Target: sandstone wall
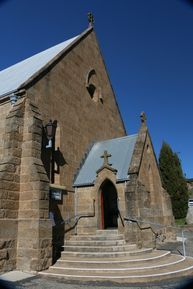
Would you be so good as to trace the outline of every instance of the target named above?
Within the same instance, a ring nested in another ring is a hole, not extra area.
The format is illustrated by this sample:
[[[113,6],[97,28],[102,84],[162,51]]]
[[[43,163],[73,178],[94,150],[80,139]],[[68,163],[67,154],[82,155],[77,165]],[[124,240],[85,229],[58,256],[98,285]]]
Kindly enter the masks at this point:
[[[81,161],[88,146],[94,141],[123,136],[125,132],[121,118],[119,114],[113,91],[107,75],[94,32],[91,32],[72,49],[41,79],[34,84],[28,91],[28,95],[36,102],[41,112],[44,124],[46,124],[50,119],[57,120],[59,129],[58,141],[56,140],[58,146],[65,160],[65,165],[61,168],[59,182],[69,188],[72,184],[73,176]],[[103,101],[94,101],[90,96],[86,88],[86,81],[88,73],[93,68],[95,69],[101,93],[103,97]]]
[[[151,206],[152,214],[150,214],[156,218],[156,216],[162,216],[162,204],[161,200],[162,188],[161,181],[153,149],[148,133],[147,136],[144,146],[143,154],[138,178],[140,182],[144,185],[149,194],[149,199]]]
[[[77,214],[93,213],[93,200],[95,200],[95,216],[90,218],[82,218],[78,224],[78,233],[82,233],[89,232],[95,233],[96,230],[102,228],[101,203],[101,187],[105,181],[109,181],[113,184],[116,189],[118,201],[118,207],[120,212],[123,219],[125,215],[125,184],[121,183],[117,184],[116,181],[116,175],[110,170],[104,168],[96,177],[94,186],[76,188],[76,194]],[[118,221],[118,230],[121,232],[125,231],[119,216]]]
[[[5,119],[5,125],[3,137],[3,155],[0,160],[0,271],[8,271],[16,268],[24,270],[41,270],[46,268],[51,264],[52,254],[52,246],[51,225],[48,218],[49,198],[49,184],[47,176],[40,157],[41,153],[42,123],[37,107],[24,98],[18,101],[14,107],[10,107],[7,115]]]
[[[22,151],[21,157],[20,178],[20,192],[18,216],[18,226],[17,249],[17,269],[31,271],[39,271],[48,268],[52,262],[52,231],[51,222],[49,219],[49,182],[43,165],[41,159],[42,131],[42,123],[41,116],[37,107],[27,98],[25,101],[25,108],[23,132]]]
[[[144,146],[143,157],[142,157],[138,180],[145,186],[145,190],[147,191],[149,200],[149,204],[148,215],[144,205],[144,209],[141,209],[142,218],[147,219],[147,215],[154,223],[161,223],[167,225],[171,225],[173,221],[173,217],[170,198],[166,191],[163,189],[159,172],[159,169],[156,160],[156,158],[149,135],[147,133],[147,137]]]
[[[64,221],[74,215],[74,193],[72,188],[71,188],[74,176],[86,151],[92,142],[100,140],[123,136],[125,135],[125,131],[124,127],[115,98],[101,55],[94,32],[89,33],[63,57],[61,57],[56,65],[52,65],[50,69],[48,69],[44,75],[34,82],[33,86],[28,88],[28,97],[35,101],[41,112],[44,125],[51,119],[57,121],[56,142],[55,148],[58,149],[63,159],[63,163],[54,177],[54,183],[66,186],[66,192],[61,203],[55,204],[56,211],[59,207],[58,213]],[[96,72],[95,77],[98,80],[94,82],[98,87],[100,94],[100,99],[92,98],[89,93],[86,87],[88,78],[88,74],[93,68]]]
[[[169,196],[162,186],[161,180],[157,163],[150,137],[145,123],[143,121],[141,128],[140,128],[131,163],[129,170],[130,178],[127,184],[125,193],[126,207],[126,213],[129,218],[139,221],[139,224],[142,228],[151,226],[153,230],[159,234],[160,230],[170,238],[173,234],[171,228],[173,224],[174,220],[172,212],[171,201]],[[140,230],[136,223],[128,223],[126,227],[126,240],[133,242],[137,242],[139,246],[150,245],[155,247],[155,236],[150,229]],[[164,226],[161,229],[159,225],[160,223]]]
[[[2,158],[4,154],[4,140],[5,142],[4,138],[6,123],[6,118],[8,114],[12,107],[10,101],[9,101],[5,103],[0,103],[0,158]]]
[[[0,271],[8,271],[16,268],[17,240],[18,224],[17,220],[18,216],[19,201],[20,181],[21,146],[22,146],[23,119],[24,111],[24,105],[20,100],[14,108],[8,103],[0,107],[2,120],[1,141],[0,175]]]

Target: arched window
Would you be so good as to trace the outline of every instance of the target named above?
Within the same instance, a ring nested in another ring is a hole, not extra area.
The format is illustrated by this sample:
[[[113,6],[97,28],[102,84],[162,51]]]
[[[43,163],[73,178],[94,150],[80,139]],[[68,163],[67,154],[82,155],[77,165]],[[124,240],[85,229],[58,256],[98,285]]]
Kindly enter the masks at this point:
[[[95,85],[91,83],[90,85],[89,83],[89,87],[88,85],[87,89],[92,99],[93,97],[94,99],[94,94],[96,93],[96,89]]]
[[[92,99],[96,102],[97,102],[101,101],[99,102],[103,103],[102,93],[101,92],[101,88],[99,87],[99,83],[96,72],[94,69],[91,69],[88,73],[86,77],[86,87],[89,94],[91,98]]]

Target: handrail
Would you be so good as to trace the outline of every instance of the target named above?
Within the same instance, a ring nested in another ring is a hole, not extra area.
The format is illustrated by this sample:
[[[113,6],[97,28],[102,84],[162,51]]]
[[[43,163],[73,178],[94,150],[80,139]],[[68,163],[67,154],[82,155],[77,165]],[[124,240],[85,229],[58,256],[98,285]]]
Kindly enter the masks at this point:
[[[124,220],[129,222],[136,223],[138,227],[141,231],[143,230],[150,229],[155,236],[156,240],[158,237],[159,239],[162,234],[162,232],[158,232],[160,233],[154,231],[152,227],[150,226],[145,227],[141,227],[138,221],[138,220],[132,218],[126,217],[124,217]],[[164,239],[167,237],[163,236],[163,240]]]
[[[118,208],[118,216],[119,216],[123,227],[125,227],[124,221],[120,211]]]
[[[117,198],[117,206],[118,216],[120,217],[121,223],[123,227],[125,226],[124,221],[119,208],[119,198]]]
[[[78,214],[74,216],[62,221],[62,222],[55,224],[55,226],[59,226],[65,224],[65,225],[70,224],[71,220],[74,220],[74,224],[69,228],[65,230],[64,229],[64,233],[68,233],[66,232],[70,231],[76,227],[80,219],[83,218],[95,217],[95,199],[93,199],[93,213],[83,214]]]

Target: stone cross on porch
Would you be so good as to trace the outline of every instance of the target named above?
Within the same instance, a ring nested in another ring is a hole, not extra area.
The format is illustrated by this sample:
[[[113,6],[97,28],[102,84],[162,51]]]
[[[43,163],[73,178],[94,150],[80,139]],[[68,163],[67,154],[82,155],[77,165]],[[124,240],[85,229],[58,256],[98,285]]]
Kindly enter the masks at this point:
[[[111,157],[111,154],[108,154],[107,150],[105,150],[103,156],[102,154],[101,158],[104,158],[103,166],[109,166],[110,165],[108,161],[108,158]]]

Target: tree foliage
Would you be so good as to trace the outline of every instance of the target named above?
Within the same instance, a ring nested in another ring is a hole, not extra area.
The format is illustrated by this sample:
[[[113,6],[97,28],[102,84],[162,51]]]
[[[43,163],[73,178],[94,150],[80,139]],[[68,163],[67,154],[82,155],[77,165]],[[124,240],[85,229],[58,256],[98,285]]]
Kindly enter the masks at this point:
[[[173,213],[175,218],[177,219],[186,217],[188,206],[188,190],[185,178],[184,177],[180,161],[177,154],[173,152],[169,145],[168,144],[164,142],[161,149],[159,157],[159,166],[162,180],[162,184],[164,188],[169,194],[171,198]]]

